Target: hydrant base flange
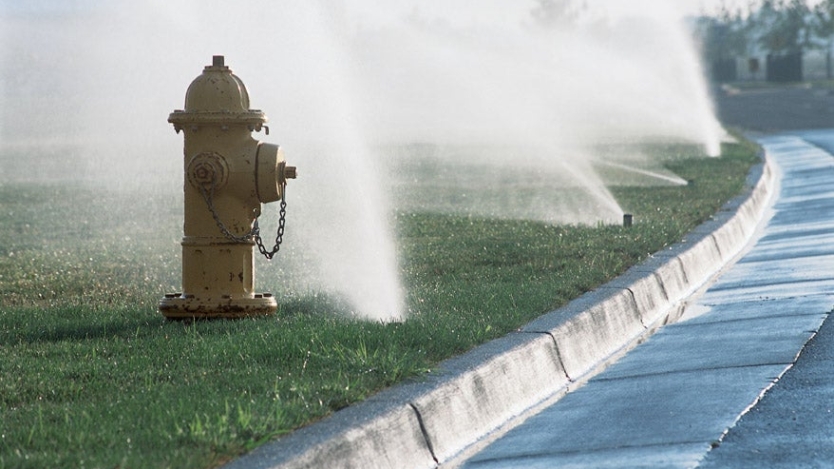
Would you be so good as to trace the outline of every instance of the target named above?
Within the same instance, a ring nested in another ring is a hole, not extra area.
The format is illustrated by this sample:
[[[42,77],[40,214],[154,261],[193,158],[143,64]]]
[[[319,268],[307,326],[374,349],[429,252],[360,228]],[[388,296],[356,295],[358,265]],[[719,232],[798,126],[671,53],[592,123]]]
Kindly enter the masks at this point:
[[[222,298],[214,301],[206,298],[184,297],[181,293],[166,294],[159,304],[159,310],[167,319],[200,319],[223,318],[239,318],[272,315],[277,311],[277,303],[275,299],[270,293],[256,294],[254,298]]]

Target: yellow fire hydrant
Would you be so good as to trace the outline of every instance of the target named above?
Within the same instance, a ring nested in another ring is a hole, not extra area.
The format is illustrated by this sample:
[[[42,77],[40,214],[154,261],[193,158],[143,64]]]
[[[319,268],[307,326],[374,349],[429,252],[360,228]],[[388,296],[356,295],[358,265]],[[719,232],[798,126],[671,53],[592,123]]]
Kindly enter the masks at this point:
[[[284,198],[287,179],[296,178],[296,168],[286,165],[280,146],[256,141],[250,133],[264,129],[268,135],[267,118],[261,110],[249,109],[249,95],[243,83],[224,63],[224,56],[214,56],[212,65],[206,66],[202,74],[193,80],[186,93],[184,110],[176,110],[167,118],[177,133],[184,131],[184,236],[182,242],[182,292],[166,294],[159,304],[160,313],[170,319],[209,318],[231,318],[274,313],[277,309],[276,299],[269,293],[254,293],[254,251],[255,245],[269,259],[279,250],[283,234],[286,206]],[[263,245],[257,220],[261,212],[261,204],[281,200],[279,225],[274,247],[268,249]]]

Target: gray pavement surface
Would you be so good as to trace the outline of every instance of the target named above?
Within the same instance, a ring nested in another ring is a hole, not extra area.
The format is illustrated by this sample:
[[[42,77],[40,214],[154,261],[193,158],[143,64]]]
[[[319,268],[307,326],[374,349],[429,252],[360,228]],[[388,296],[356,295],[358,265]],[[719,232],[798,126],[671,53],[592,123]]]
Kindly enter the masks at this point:
[[[731,88],[715,89],[713,93],[716,97],[718,117],[724,125],[762,133],[828,128],[834,126],[834,90],[803,85],[784,87],[769,87],[744,91]]]
[[[826,321],[802,352],[795,364],[728,433],[719,447],[709,453],[699,467],[708,468],[763,468],[834,467],[834,322]],[[804,139],[834,154],[834,131],[799,133]],[[830,269],[834,276],[834,263]],[[829,220],[833,214],[828,212]]]
[[[580,388],[523,422],[462,463],[467,468],[563,467],[757,467],[834,467],[834,364],[829,360],[834,354],[834,324],[820,329],[834,304],[834,156],[834,131],[813,131],[762,137],[760,141],[783,172],[782,186],[771,217],[756,244],[688,309],[690,319],[667,326]],[[816,128],[833,108],[830,96],[811,89],[789,89],[758,96],[735,95],[725,96],[721,117],[732,124],[761,131],[790,128]],[[733,113],[746,108],[747,116]]]
[[[820,330],[803,351],[795,365],[783,377],[728,433],[719,447],[708,453],[700,467],[707,468],[785,468],[834,467],[834,383],[832,377],[834,358],[834,321],[826,321]]]

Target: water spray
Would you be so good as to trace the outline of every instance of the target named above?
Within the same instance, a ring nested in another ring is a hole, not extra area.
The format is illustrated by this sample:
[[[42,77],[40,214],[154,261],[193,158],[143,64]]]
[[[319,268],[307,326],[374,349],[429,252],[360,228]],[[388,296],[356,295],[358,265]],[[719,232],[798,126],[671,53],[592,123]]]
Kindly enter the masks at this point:
[[[279,250],[283,235],[286,204],[284,199],[287,180],[296,177],[296,167],[287,166],[279,145],[264,143],[253,139],[250,132],[264,130],[268,135],[267,119],[262,111],[249,108],[249,95],[242,81],[225,65],[223,56],[214,56],[213,61],[191,84],[186,93],[184,110],[177,110],[170,114],[168,121],[173,124],[176,132],[184,133],[184,236],[182,242],[182,292],[165,295],[159,305],[160,312],[169,319],[228,318],[272,314],[277,310],[277,303],[271,293],[255,293],[253,252],[256,245],[261,253],[271,259]],[[261,204],[280,201],[281,215],[274,247],[268,249],[262,242],[257,220],[261,212]]]

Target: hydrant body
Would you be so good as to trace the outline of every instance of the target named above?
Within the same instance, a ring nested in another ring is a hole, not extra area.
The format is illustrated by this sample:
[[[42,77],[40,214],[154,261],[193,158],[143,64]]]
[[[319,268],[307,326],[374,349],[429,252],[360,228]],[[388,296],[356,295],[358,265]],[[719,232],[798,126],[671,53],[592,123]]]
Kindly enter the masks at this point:
[[[277,309],[276,299],[269,293],[255,293],[253,248],[259,239],[256,221],[261,212],[261,204],[283,200],[286,179],[295,177],[295,168],[286,166],[281,149],[276,145],[259,142],[250,133],[262,130],[267,119],[262,111],[250,109],[248,92],[243,84],[224,63],[223,56],[215,56],[213,62],[191,83],[186,94],[185,109],[172,112],[168,119],[177,132],[184,131],[184,218],[182,248],[182,292],[165,295],[159,306],[161,313],[171,319],[226,317],[239,317],[274,313]]]

